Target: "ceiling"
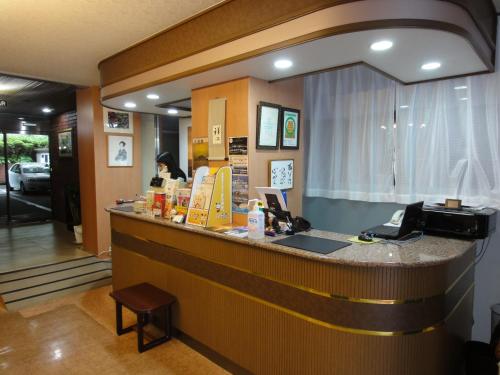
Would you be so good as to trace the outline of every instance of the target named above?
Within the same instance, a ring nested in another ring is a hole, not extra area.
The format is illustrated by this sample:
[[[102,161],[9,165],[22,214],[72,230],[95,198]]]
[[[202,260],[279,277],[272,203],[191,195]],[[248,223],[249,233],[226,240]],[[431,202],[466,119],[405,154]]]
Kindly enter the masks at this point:
[[[413,82],[483,71],[488,69],[477,55],[470,43],[462,37],[444,31],[412,28],[373,30],[337,35],[266,54],[184,78],[103,101],[104,104],[113,108],[127,110],[124,106],[125,102],[133,102],[137,105],[134,110],[147,113],[166,114],[166,109],[159,103],[166,103],[190,97],[192,89],[206,86],[220,82],[247,76],[254,77],[269,81],[363,61],[383,71],[404,82]],[[369,48],[374,41],[389,39],[395,44],[389,51],[375,52]],[[287,70],[276,69],[273,65],[274,61],[284,58],[293,60],[293,66]],[[442,65],[440,69],[433,71],[423,71],[421,65],[430,61],[439,61]],[[145,98],[149,94],[157,94],[160,98],[156,101]]]
[[[21,121],[39,124],[47,120],[53,115],[75,109],[76,104],[75,99],[75,86],[67,84],[33,80],[3,75],[0,75],[0,100],[6,101],[7,107],[0,107],[0,128],[7,128],[12,129],[12,126],[19,127]],[[41,110],[46,107],[52,110],[50,113],[45,113]]]
[[[140,1],[120,0],[47,0],[43,1],[23,0],[0,0],[0,72],[15,75],[84,86],[99,85],[98,62],[107,57],[221,1],[219,0],[144,0]]]

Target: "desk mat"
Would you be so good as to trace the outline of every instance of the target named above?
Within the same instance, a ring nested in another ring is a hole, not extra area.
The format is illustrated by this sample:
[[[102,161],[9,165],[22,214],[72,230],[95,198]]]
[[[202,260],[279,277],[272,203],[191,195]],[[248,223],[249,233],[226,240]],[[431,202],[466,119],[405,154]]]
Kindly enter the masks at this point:
[[[118,206],[111,208],[113,210],[127,212],[134,212],[133,206],[131,205],[126,205],[122,206]]]
[[[279,240],[273,241],[273,243],[285,246],[291,247],[322,254],[328,254],[340,249],[351,245],[350,243],[310,236],[300,235],[292,235],[292,236]]]

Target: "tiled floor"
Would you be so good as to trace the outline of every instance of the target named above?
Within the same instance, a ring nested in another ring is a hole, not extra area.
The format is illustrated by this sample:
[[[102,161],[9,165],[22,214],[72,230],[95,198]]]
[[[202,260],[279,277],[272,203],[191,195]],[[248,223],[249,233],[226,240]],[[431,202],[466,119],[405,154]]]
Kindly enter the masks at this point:
[[[73,233],[67,230],[64,224],[58,223],[44,223],[42,224],[37,224],[8,227],[0,226],[0,273],[44,264],[48,264],[91,255],[82,250],[80,246],[74,244]]]
[[[227,372],[181,342],[174,339],[142,354],[138,354],[136,336],[133,332],[119,337],[114,334],[114,301],[109,297],[110,287],[104,287],[87,292],[62,298],[47,304],[23,310],[19,313],[0,313],[0,372],[16,374],[172,374],[228,374]],[[124,325],[133,322],[133,315],[128,313],[124,315]]]

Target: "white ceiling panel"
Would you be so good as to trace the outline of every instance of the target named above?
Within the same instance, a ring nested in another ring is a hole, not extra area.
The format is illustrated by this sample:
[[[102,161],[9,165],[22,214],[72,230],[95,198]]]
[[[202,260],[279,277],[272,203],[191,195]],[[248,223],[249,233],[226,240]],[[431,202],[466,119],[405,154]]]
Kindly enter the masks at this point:
[[[0,72],[80,85],[99,85],[98,65],[99,61],[197,13],[221,1],[219,0],[143,0],[139,1],[121,0],[46,0],[42,1],[24,0],[0,0]]]
[[[487,70],[486,66],[479,58],[468,41],[454,34],[442,31],[423,29],[406,28],[357,32],[325,38],[279,51],[270,53],[178,80],[107,100],[104,103],[115,108],[122,108],[125,101],[136,102],[138,111],[149,113],[165,114],[165,109],[156,107],[156,104],[169,102],[186,98],[191,96],[191,90],[224,81],[249,76],[269,81],[344,65],[363,61],[391,75],[404,82],[412,82],[472,73]],[[390,39],[394,44],[390,50],[383,52],[375,52],[370,49],[372,42]],[[293,60],[293,66],[287,70],[279,70],[274,67],[273,62],[282,58]],[[420,65],[432,61],[441,62],[441,68],[434,71],[423,71]],[[145,98],[148,93],[154,93],[160,96],[160,100],[152,101]]]

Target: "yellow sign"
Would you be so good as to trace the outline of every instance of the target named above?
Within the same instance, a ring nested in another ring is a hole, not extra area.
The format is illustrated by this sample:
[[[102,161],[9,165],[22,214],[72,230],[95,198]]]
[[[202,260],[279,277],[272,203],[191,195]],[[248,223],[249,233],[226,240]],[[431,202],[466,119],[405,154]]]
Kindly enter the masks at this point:
[[[188,224],[206,227],[218,227],[232,223],[232,172],[230,167],[215,168],[201,167],[196,170],[196,173],[193,182],[193,186],[186,223]]]
[[[226,166],[227,167],[221,167],[217,172],[210,206],[207,226],[212,227],[217,227],[229,224],[232,222],[232,193],[231,189],[232,183],[232,171],[230,167]]]

